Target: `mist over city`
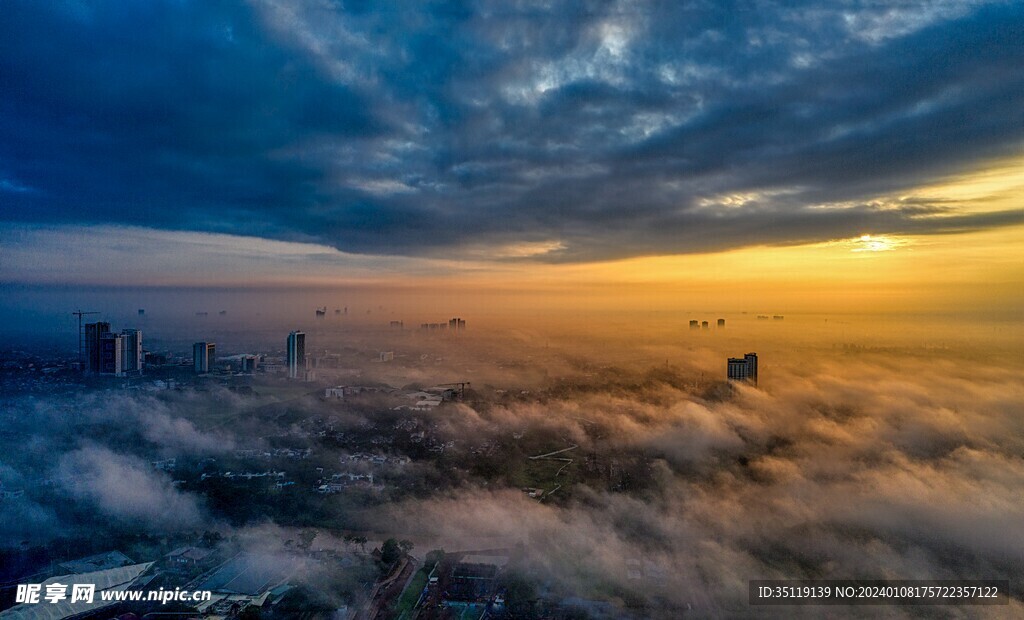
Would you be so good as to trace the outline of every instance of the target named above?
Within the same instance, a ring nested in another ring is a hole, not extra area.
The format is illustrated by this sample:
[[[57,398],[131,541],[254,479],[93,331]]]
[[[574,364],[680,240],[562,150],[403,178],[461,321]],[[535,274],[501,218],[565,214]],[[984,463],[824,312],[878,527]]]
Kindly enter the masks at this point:
[[[360,1],[5,3],[0,24],[0,618],[322,620],[793,618],[1014,618],[1024,616],[1024,209],[1024,9],[1014,2],[671,3],[485,2],[377,6]]]
[[[507,559],[499,588],[512,586],[507,612],[514,615],[583,613],[596,617],[728,616],[748,613],[746,582],[752,578],[864,579],[895,574],[946,580],[1017,574],[1024,535],[1019,485],[1023,477],[1020,366],[1011,344],[1020,337],[1016,324],[799,315],[765,318],[694,313],[706,327],[675,319],[604,317],[588,325],[493,327],[467,322],[463,331],[350,319],[310,308],[304,333],[309,378],[291,381],[272,367],[285,361],[288,328],[277,330],[277,341],[236,340],[244,321],[217,315],[181,318],[218,346],[210,374],[196,377],[189,348],[161,350],[155,310],[145,348],[168,361],[131,380],[83,379],[71,370],[46,371],[45,386],[15,383],[23,373],[6,364],[1,477],[5,490],[24,489],[24,494],[5,499],[2,527],[8,575],[44,558],[57,562],[70,544],[82,555],[107,551],[113,540],[122,553],[151,556],[216,535],[215,553],[264,555],[286,567],[278,578],[308,590],[330,583],[315,605],[334,610],[365,603],[363,551],[390,539],[410,541],[413,554],[498,549]],[[727,381],[725,359],[747,353],[744,347],[759,351],[758,386]],[[244,355],[259,356],[263,369],[239,371]],[[303,535],[315,535],[306,549],[297,547]]]

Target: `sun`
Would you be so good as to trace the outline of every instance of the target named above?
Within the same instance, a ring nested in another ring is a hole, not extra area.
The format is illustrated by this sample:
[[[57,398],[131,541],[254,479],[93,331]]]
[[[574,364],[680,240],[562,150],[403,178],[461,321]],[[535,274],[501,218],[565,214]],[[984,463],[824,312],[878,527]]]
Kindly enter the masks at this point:
[[[853,245],[852,252],[876,252],[891,251],[902,245],[905,245],[905,241],[895,238],[887,236],[877,236],[868,234],[864,234],[853,241]]]

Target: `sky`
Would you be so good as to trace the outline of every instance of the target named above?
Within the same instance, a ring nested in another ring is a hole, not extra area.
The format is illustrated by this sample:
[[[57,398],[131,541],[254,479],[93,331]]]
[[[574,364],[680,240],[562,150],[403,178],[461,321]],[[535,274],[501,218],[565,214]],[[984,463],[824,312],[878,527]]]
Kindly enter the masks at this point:
[[[176,2],[9,2],[0,28],[0,284],[25,286],[269,287],[363,285],[396,288],[457,282],[482,290],[526,290],[541,300],[574,292],[588,303],[613,303],[625,288],[660,308],[694,295],[731,310],[760,302],[797,310],[926,311],[940,309],[1020,312],[1024,275],[1019,249],[1024,236],[1024,6],[1016,2],[551,2],[418,3],[416,7],[332,1]]]

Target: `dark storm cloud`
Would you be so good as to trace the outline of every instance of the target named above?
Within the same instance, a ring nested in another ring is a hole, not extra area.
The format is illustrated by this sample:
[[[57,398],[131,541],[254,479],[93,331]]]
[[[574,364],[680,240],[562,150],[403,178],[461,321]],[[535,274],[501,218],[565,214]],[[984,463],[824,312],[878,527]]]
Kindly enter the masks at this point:
[[[320,241],[354,253],[445,254],[464,246],[560,240],[565,247],[543,258],[564,261],[826,240],[868,233],[945,233],[1022,223],[1020,211],[971,215],[913,203],[879,204],[873,199],[996,157],[1019,153],[1024,131],[1024,10],[1018,3],[979,7],[941,2],[885,6],[877,2],[788,6],[710,3],[601,3],[437,5],[413,11],[371,10],[359,3],[270,3],[7,4],[0,26],[0,199],[5,220],[127,224]],[[728,196],[746,194],[739,208]]]

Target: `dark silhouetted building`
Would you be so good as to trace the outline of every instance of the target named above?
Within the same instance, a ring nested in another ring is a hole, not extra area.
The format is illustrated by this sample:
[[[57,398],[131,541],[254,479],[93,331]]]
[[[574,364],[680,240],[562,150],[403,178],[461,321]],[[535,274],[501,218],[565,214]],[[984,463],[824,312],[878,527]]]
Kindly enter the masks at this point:
[[[699,321],[697,320],[690,320],[689,323],[689,328],[692,330],[698,330],[700,326]]]
[[[214,366],[215,360],[215,343],[205,342],[196,342],[193,347],[193,351],[194,371],[199,374],[209,373]]]
[[[717,327],[720,328],[724,328],[725,326],[726,320],[723,318],[719,318],[717,321]]]
[[[758,381],[758,361],[756,353],[748,353],[742,358],[729,358],[727,365],[727,376],[729,380],[744,381],[757,385]]]
[[[110,322],[97,322],[95,323],[86,323],[85,328],[86,360],[85,369],[92,373],[100,373],[100,339],[103,334],[110,332]]]
[[[305,336],[304,332],[298,331],[293,331],[288,335],[286,346],[286,361],[289,378],[304,378],[305,370]]]

